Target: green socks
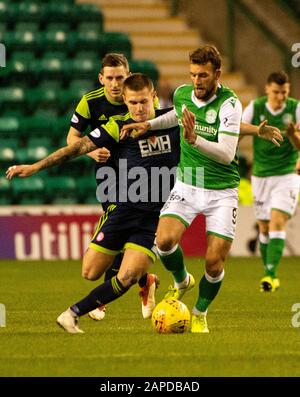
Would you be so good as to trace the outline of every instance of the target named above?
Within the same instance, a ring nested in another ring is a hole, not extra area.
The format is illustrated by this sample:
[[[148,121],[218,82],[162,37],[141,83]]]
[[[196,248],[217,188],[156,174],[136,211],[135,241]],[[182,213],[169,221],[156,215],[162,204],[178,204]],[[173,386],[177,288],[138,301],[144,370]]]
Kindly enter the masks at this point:
[[[170,251],[162,251],[159,249],[157,249],[158,252],[161,260],[166,269],[170,271],[172,274],[174,278],[176,283],[180,283],[186,279],[188,273],[184,264],[183,258],[183,254],[182,250],[178,244],[177,245],[173,247]]]
[[[266,276],[269,276],[273,278],[277,278],[276,271],[282,256],[285,245],[285,241],[286,233],[285,231],[273,231],[268,233],[270,238],[269,243],[267,247],[267,251],[265,268],[265,272]]]
[[[197,301],[195,307],[199,312],[206,312],[207,309],[210,303],[213,301],[217,294],[221,286],[222,281],[224,277],[225,271],[224,273],[224,269],[221,274],[218,276],[214,278],[210,277],[205,271],[205,274],[200,281],[199,286],[199,296]]]

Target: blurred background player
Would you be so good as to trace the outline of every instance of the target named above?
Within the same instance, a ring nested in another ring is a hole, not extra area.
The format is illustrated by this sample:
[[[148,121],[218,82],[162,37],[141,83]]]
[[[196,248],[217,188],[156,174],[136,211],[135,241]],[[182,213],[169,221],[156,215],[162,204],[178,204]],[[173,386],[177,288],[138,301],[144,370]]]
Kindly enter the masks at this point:
[[[93,130],[88,136],[81,138],[72,145],[60,149],[44,159],[32,165],[23,165],[10,167],[7,173],[8,180],[15,176],[28,177],[43,169],[57,165],[103,146],[114,149],[119,148],[115,161],[127,159],[127,173],[121,175],[116,198],[116,203],[109,205],[104,216],[100,221],[91,243],[83,258],[85,270],[89,279],[98,279],[111,264],[114,256],[124,248],[125,252],[117,275],[106,281],[96,288],[85,298],[60,315],[57,320],[58,324],[71,333],[78,333],[82,332],[77,325],[78,317],[88,313],[99,305],[108,303],[118,298],[122,295],[145,274],[152,261],[156,261],[156,255],[154,249],[155,234],[159,217],[159,212],[165,200],[164,191],[167,176],[170,188],[174,183],[173,178],[179,159],[179,132],[178,125],[167,130],[152,132],[144,137],[129,137],[123,141],[119,142],[119,134],[123,125],[135,121],[143,121],[149,118],[153,118],[167,110],[154,110],[155,93],[151,80],[145,75],[137,73],[126,78],[124,85],[124,98],[130,113],[123,116],[111,117],[108,123]],[[145,189],[139,193],[143,198],[136,201],[136,194],[132,197],[129,192],[136,192],[136,181],[129,177],[130,171],[139,167],[143,170],[143,185]],[[153,169],[161,170],[160,174],[161,178],[154,176]],[[122,200],[125,193],[128,200]],[[168,189],[165,194],[170,194]],[[152,200],[153,194],[156,199]]]
[[[78,141],[83,134],[87,131],[88,127],[92,130],[107,122],[111,116],[122,114],[128,112],[127,107],[122,98],[124,81],[129,74],[129,64],[124,54],[110,53],[104,56],[101,63],[101,69],[99,75],[100,88],[89,92],[83,96],[76,108],[71,120],[71,126],[67,138],[67,143],[70,145]],[[139,280],[140,294],[142,305],[142,313],[144,318],[149,318],[153,309],[153,296],[158,284],[158,279],[156,275],[152,274],[146,274]],[[96,161],[95,171],[97,186],[99,186],[104,180],[97,177],[97,171],[103,166],[114,167],[114,153],[103,147],[95,150],[87,155]],[[109,279],[117,274],[122,258],[122,253],[115,258],[115,260],[110,269],[105,272],[105,280]],[[102,306],[88,314],[95,320],[100,320],[104,318],[106,307]],[[98,197],[105,212],[110,203],[106,201],[101,197]],[[86,272],[83,267],[83,274]]]
[[[260,250],[264,266],[265,276],[261,279],[260,286],[261,291],[275,291],[280,285],[277,275],[277,268],[282,256],[285,244],[287,222],[293,215],[297,205],[300,182],[300,178],[295,172],[298,155],[297,150],[300,150],[300,134],[297,128],[300,121],[300,106],[298,100],[288,97],[290,89],[289,79],[285,72],[274,72],[269,75],[265,88],[266,96],[255,99],[246,107],[243,113],[243,121],[257,125],[266,119],[270,124],[280,128],[285,139],[279,148],[257,136],[254,137],[253,146],[254,154],[253,158],[252,185],[254,197],[255,214],[259,228],[259,234]]]

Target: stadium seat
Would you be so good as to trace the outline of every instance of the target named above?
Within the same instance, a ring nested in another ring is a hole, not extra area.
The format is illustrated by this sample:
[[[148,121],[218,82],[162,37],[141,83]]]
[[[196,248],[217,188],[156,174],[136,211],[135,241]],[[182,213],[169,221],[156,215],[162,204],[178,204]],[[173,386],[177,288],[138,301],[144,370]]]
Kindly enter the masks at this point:
[[[20,130],[20,120],[16,117],[10,116],[12,117],[0,117],[0,136],[3,137],[9,135],[11,136],[12,133],[18,133]]]
[[[55,80],[59,79],[63,80],[65,73],[65,64],[63,60],[56,56],[52,56],[54,57],[50,58],[35,59],[32,63],[32,70],[36,77],[40,81],[51,79],[55,79]]]
[[[49,3],[45,5],[45,23],[53,22],[55,23],[60,22],[64,22],[70,20],[70,16],[73,8],[74,6],[69,2],[64,1],[60,1],[58,2],[47,2]]]
[[[3,138],[0,134],[0,148],[5,148],[3,147],[10,148],[14,151],[18,150],[17,149],[20,145],[19,141],[17,137],[13,138],[14,137]]]
[[[11,2],[10,5],[9,10],[10,18],[15,21],[20,21],[29,22],[34,21],[39,22],[43,19],[44,13],[44,9],[45,7],[41,3],[34,1],[26,0],[28,1],[24,1],[17,3]]]
[[[39,32],[34,33],[30,31],[9,31],[5,33],[5,34],[3,39],[10,53],[16,50],[30,51],[33,53],[38,51],[40,40]]]
[[[79,22],[76,30],[82,32],[92,31],[96,32],[100,35],[103,31],[103,25],[100,21],[94,22],[89,21],[91,22]]]
[[[22,148],[18,149],[16,156],[16,159],[19,164],[26,164],[36,162],[42,159],[47,156],[50,152],[49,148],[44,146],[38,146],[34,147],[30,147]]]
[[[79,79],[81,78],[84,79],[95,79],[95,75],[97,77],[100,70],[100,63],[98,59],[97,60],[93,59],[88,59],[80,56],[76,57],[73,59],[68,61],[67,66],[69,73],[67,73],[67,70],[65,71],[66,75],[68,74],[70,77],[75,76]]]
[[[102,13],[100,9],[97,5],[93,4],[77,4],[76,7],[71,7],[70,17],[72,21],[72,25],[76,25],[75,26],[84,21],[91,23],[95,22],[99,24],[102,28],[103,24],[103,17]]]
[[[31,61],[24,59],[20,59],[14,58],[9,60],[8,61],[5,70],[6,71],[5,82],[7,83],[14,84],[18,80],[18,85],[23,88],[27,88],[28,84],[33,84],[35,81],[35,76],[31,69]],[[4,79],[2,84],[4,86]]]
[[[26,94],[28,110],[32,111],[37,107],[41,108],[46,107],[44,108],[51,109],[49,108],[56,109],[57,107],[57,103],[58,93],[56,89],[48,86],[49,87],[38,87],[34,89],[28,90]]]
[[[3,146],[5,147],[0,147],[0,167],[2,171],[1,173],[6,170],[9,166],[13,165],[16,161],[16,152],[10,147],[9,147]]]
[[[30,137],[27,139],[26,146],[29,148],[36,148],[41,147],[48,148],[46,149],[50,152],[54,151],[54,149],[52,143],[52,137],[48,136],[43,136],[41,137]]]
[[[54,29],[55,30],[51,30],[45,31],[40,33],[40,38],[39,42],[40,46],[40,51],[42,52],[46,49],[51,51],[60,50],[62,51],[68,49],[69,41],[67,32],[66,32],[62,30],[58,30]]]
[[[87,199],[87,198],[96,199],[96,189],[97,187],[95,179],[93,173],[89,175],[84,176],[76,178],[76,190],[80,202],[85,203]]]
[[[22,120],[21,133],[27,135],[31,134],[32,136],[35,135],[39,136],[43,135],[44,136],[52,133],[55,125],[55,116],[53,112],[37,111],[31,116],[27,117]]]
[[[76,56],[79,51],[92,51],[100,57],[104,54],[104,50],[103,35],[102,35],[96,31],[92,30],[86,31],[74,31],[69,34],[68,45],[69,52]]]
[[[44,183],[43,179],[37,176],[33,176],[30,178],[26,179],[19,178],[15,178],[11,180],[13,195],[13,202],[20,204],[39,204],[44,203]]]
[[[127,58],[129,60],[131,59],[132,55],[132,45],[130,40],[127,34],[118,32],[107,32],[102,35],[103,41],[103,45],[104,53],[108,53],[113,52],[123,53]]]
[[[39,30],[39,22],[26,22],[22,21],[24,22],[19,22],[15,24],[14,31],[23,32],[30,31],[34,33],[38,32]]]
[[[49,176],[44,178],[45,182],[45,190],[46,198],[47,202],[54,203],[61,203],[66,201],[69,202],[77,202],[76,194],[76,184],[74,178],[66,176],[60,176]]]
[[[0,109],[1,107],[3,112],[7,109],[13,110],[15,109],[17,110],[23,107],[25,103],[25,94],[24,90],[20,87],[3,87],[5,88],[0,88]]]
[[[146,60],[131,60],[129,63],[131,72],[134,73],[138,72],[143,73],[150,77],[154,84],[156,86],[159,76],[159,72],[156,66],[152,61]]]

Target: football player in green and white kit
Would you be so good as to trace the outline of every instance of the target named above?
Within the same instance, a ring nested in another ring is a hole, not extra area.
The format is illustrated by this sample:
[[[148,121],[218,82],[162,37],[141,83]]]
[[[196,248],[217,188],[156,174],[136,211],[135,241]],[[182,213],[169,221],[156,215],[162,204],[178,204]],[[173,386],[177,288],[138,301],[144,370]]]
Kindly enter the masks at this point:
[[[157,118],[143,123],[127,125],[123,133],[124,137],[132,129],[141,134],[149,129],[153,130],[167,128],[179,124],[181,128],[181,158],[178,170],[178,178],[173,190],[161,212],[156,241],[161,259],[166,268],[173,274],[174,282],[166,296],[181,299],[185,292],[191,289],[195,283],[192,275],[188,274],[183,261],[183,254],[178,244],[183,233],[199,213],[205,214],[208,246],[206,254],[206,269],[199,286],[199,295],[193,310],[191,331],[196,334],[209,332],[206,319],[207,308],[219,291],[224,274],[224,261],[230,249],[235,232],[238,199],[237,192],[239,181],[238,164],[235,156],[240,127],[244,135],[258,135],[271,141],[277,146],[282,139],[280,133],[276,128],[266,125],[266,120],[258,126],[244,124],[240,125],[242,110],[240,102],[234,92],[219,83],[221,60],[219,53],[215,47],[205,45],[190,54],[190,74],[193,84],[180,86],[174,93],[174,102],[175,110]]]
[[[288,97],[290,87],[288,77],[285,72],[274,72],[268,76],[266,87],[266,96],[255,99],[245,109],[242,116],[243,122],[257,125],[265,120],[280,129],[284,137],[284,141],[279,148],[258,137],[254,137],[253,146],[254,151],[252,185],[255,203],[255,214],[259,228],[259,234],[260,250],[264,266],[265,274],[260,283],[260,291],[274,291],[279,288],[279,280],[277,274],[277,268],[282,256],[285,244],[286,234],[285,230],[287,222],[294,213],[297,205],[300,183],[300,177],[295,172],[296,164],[300,147],[300,133],[297,129],[300,122],[300,103],[295,99]]]

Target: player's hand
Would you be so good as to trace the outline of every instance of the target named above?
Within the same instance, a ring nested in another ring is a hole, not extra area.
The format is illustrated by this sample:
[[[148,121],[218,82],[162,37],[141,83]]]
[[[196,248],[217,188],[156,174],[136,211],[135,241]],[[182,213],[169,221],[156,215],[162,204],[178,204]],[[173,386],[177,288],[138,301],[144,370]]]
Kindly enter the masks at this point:
[[[196,140],[197,136],[194,130],[195,126],[195,115],[191,112],[186,109],[188,108],[184,108],[183,113],[182,121],[183,127],[183,135],[186,140],[191,144],[194,144]]]
[[[9,180],[16,176],[23,178],[25,178],[29,177],[39,171],[33,166],[35,165],[14,165],[10,167],[9,167],[6,172],[6,178]]]
[[[104,148],[100,148],[93,151],[88,154],[89,157],[93,158],[96,162],[101,163],[105,163],[108,159],[110,156],[110,152],[107,148],[103,147]]]
[[[258,136],[263,139],[271,141],[276,146],[280,147],[280,142],[282,142],[283,138],[281,133],[279,129],[275,127],[267,125],[267,120],[265,120],[259,124],[258,129]]]
[[[292,123],[289,123],[286,129],[286,133],[287,137],[292,137],[297,131],[298,130],[296,125]]]
[[[139,137],[139,136],[144,134],[149,130],[151,126],[149,122],[147,121],[144,122],[127,124],[123,126],[120,135],[120,140],[126,139],[125,138],[128,136],[130,136],[134,138]]]

